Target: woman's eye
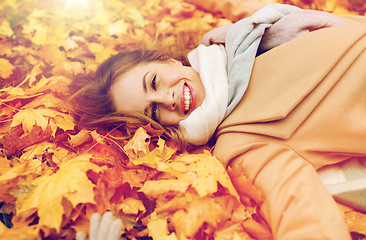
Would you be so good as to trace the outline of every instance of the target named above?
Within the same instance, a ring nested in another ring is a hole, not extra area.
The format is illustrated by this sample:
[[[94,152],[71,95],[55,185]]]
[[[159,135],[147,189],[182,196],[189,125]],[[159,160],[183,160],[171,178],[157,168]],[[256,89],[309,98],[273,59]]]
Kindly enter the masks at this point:
[[[154,104],[151,109],[151,118],[156,121],[157,121],[157,106],[158,105]]]
[[[151,82],[151,86],[155,91],[156,89],[156,75],[155,75],[152,80]]]

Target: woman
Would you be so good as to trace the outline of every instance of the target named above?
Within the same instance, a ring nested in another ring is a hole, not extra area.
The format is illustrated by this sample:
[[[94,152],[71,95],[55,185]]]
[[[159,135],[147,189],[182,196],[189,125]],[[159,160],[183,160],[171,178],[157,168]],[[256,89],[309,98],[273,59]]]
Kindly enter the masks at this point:
[[[287,31],[283,26],[305,13],[301,10],[287,5],[271,5],[260,10],[250,17],[231,26],[216,30],[205,38],[215,42],[224,42],[225,45],[200,46],[188,55],[192,67],[186,66],[176,60],[159,55],[155,52],[119,54],[106,61],[97,71],[97,79],[103,86],[89,85],[80,92],[88,95],[87,102],[99,94],[103,95],[102,101],[88,104],[79,120],[85,124],[109,123],[129,119],[133,117],[159,123],[164,128],[168,128],[170,136],[183,136],[189,143],[204,144],[214,135],[216,140],[214,154],[228,169],[234,185],[240,194],[240,178],[244,175],[251,178],[266,198],[261,205],[261,213],[270,225],[275,239],[351,239],[344,221],[336,204],[320,180],[316,170],[323,166],[347,160],[353,157],[366,158],[366,125],[364,120],[366,116],[366,71],[364,67],[366,60],[366,19],[354,17],[341,17],[343,22],[338,22],[333,16],[311,11],[310,20],[317,14],[323,15],[314,29],[336,25],[340,26],[313,31],[314,24],[307,25],[305,33],[303,20],[293,26],[296,30],[282,38]]]

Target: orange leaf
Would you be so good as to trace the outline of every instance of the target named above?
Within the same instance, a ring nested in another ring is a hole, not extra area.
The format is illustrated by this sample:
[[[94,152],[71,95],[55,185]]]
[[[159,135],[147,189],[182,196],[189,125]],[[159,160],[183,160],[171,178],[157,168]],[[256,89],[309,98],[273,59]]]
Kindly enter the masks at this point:
[[[27,212],[32,209],[36,209],[38,213],[40,226],[46,226],[60,231],[62,217],[65,211],[61,199],[66,198],[75,208],[78,203],[95,203],[93,189],[93,184],[88,179],[86,173],[88,170],[99,171],[99,167],[89,162],[91,155],[85,154],[72,159],[61,165],[58,172],[50,176],[42,176],[36,179],[34,183],[35,187],[29,197],[24,202],[20,209],[16,212],[19,216],[25,214],[24,218],[27,218]]]
[[[6,79],[10,77],[13,72],[13,71],[15,68],[7,59],[1,58],[0,59],[0,78]]]
[[[146,154],[150,152],[149,148],[150,142],[150,137],[145,130],[141,127],[142,128],[138,128],[133,137],[124,147],[124,149],[127,155],[132,159],[134,159],[145,156]]]

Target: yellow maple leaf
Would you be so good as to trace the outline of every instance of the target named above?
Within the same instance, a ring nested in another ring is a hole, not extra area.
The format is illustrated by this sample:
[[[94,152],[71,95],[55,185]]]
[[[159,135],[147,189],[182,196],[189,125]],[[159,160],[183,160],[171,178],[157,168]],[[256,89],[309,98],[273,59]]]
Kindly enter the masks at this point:
[[[39,240],[40,238],[37,230],[37,226],[33,225],[31,226],[19,226],[21,227],[16,226],[12,228],[8,229],[6,229],[0,237],[3,239],[8,239],[27,240]]]
[[[230,215],[225,208],[225,207],[215,202],[214,198],[202,198],[197,200],[193,202],[189,208],[184,210],[179,210],[175,212],[171,220],[175,228],[176,233],[179,239],[193,238],[194,236],[205,222],[209,224],[214,227],[219,223],[229,219],[228,218]]]
[[[20,160],[24,162],[30,159],[33,159],[40,158],[41,161],[42,159],[42,157],[48,149],[53,149],[57,147],[58,146],[54,143],[44,141],[42,142],[41,142],[31,146],[24,149],[23,148],[23,153],[21,157],[20,156]]]
[[[89,50],[94,54],[96,59],[94,60],[99,64],[103,62],[103,61],[114,54],[118,53],[114,49],[106,48],[101,44],[97,43],[89,43],[88,46]]]
[[[68,38],[62,42],[62,46],[65,50],[66,51],[74,49],[78,47],[79,45],[73,40],[75,39],[69,38]]]
[[[26,108],[28,109],[21,110],[13,116],[13,120],[11,126],[12,127],[22,124],[24,131],[29,132],[32,130],[35,125],[40,126],[44,131],[47,127],[50,119],[51,119],[50,124],[52,131],[54,137],[58,128],[59,128],[65,131],[74,129],[75,125],[73,118],[68,114],[67,114],[47,108],[30,109]]]
[[[145,155],[151,151],[149,151],[150,139],[150,135],[147,134],[146,130],[141,127],[136,130],[136,131],[134,135],[130,141],[124,146],[124,149],[127,155],[132,159],[134,159],[145,156]]]
[[[146,210],[141,200],[140,200],[133,198],[126,198],[123,203],[119,204],[118,205],[118,209],[123,210],[121,211],[125,214],[138,214],[139,210],[141,212],[147,211]]]
[[[166,179],[168,180],[162,180],[146,181],[142,188],[140,190],[150,197],[155,198],[166,193],[182,193],[186,192],[187,188],[189,187],[189,183],[183,181],[171,179]]]
[[[123,35],[127,34],[128,26],[129,26],[126,22],[122,20],[119,20],[113,23],[108,26],[107,30],[110,36],[111,35]]]
[[[29,197],[26,199],[21,207],[17,212],[18,215],[22,215],[26,218],[31,211],[33,209],[37,211],[39,218],[39,226],[45,226],[59,230],[62,222],[62,217],[65,211],[64,207],[62,203],[62,199],[65,198],[71,203],[73,207],[80,203],[95,203],[94,199],[93,184],[88,179],[85,172],[91,169],[97,173],[101,168],[90,162],[91,154],[84,154],[63,163],[60,167],[59,171],[50,176],[42,176],[36,179],[34,183],[35,186]]]
[[[24,164],[14,167],[10,168],[9,168],[0,175],[0,185],[6,185],[8,182],[13,180],[24,174],[27,168],[28,167]],[[3,168],[2,170],[4,170]]]
[[[77,62],[71,62],[64,60],[66,61],[57,61],[52,71],[53,75],[57,76],[59,75],[63,75],[71,77],[76,75],[78,74],[82,74],[84,73],[84,69],[81,63]]]
[[[2,23],[0,25],[0,34],[3,35],[8,36],[6,37],[11,37],[14,33],[9,23],[6,19],[3,19]]]
[[[40,67],[44,65],[42,63],[38,63],[40,64],[35,65],[31,71],[27,76],[23,82],[23,83],[27,81],[29,81],[29,85],[31,85],[36,81],[36,77],[43,72],[40,68]],[[20,85],[22,85],[21,83]]]
[[[230,178],[227,173],[225,169],[220,162],[207,151],[203,151],[205,152],[201,154],[187,154],[189,153],[182,154],[174,158],[174,160],[170,161],[163,168],[157,169],[164,172],[169,173],[175,176],[180,180],[189,182],[195,189],[199,195],[199,196],[203,197],[209,194],[217,192],[217,183],[220,183],[223,187],[227,188],[232,195],[238,199],[240,199],[238,194],[231,182]]]
[[[68,141],[69,144],[73,147],[75,147],[80,145],[86,142],[91,140],[92,138],[90,134],[90,131],[83,129],[82,129],[78,134],[74,135],[69,134],[70,138]]]
[[[166,164],[165,162],[171,158],[172,156],[176,151],[176,150],[165,145],[165,141],[163,139],[159,138],[157,145],[158,145],[154,150],[144,156],[139,158],[131,159],[132,163],[136,165],[143,165],[148,166],[157,170],[164,169]]]
[[[45,94],[41,92],[33,93],[31,93],[24,91],[25,90],[19,87],[7,87],[0,90],[0,93],[7,93],[8,95],[6,98],[1,100],[1,102],[9,102],[14,100],[15,99],[27,99],[39,96]]]
[[[127,8],[128,15],[134,22],[134,23],[137,27],[141,27],[141,28],[145,26],[145,22],[144,18],[138,10],[134,8],[129,8],[128,10]]]
[[[50,93],[46,94],[38,94],[42,96],[37,96],[37,98],[35,98],[29,103],[25,105],[24,106],[23,108],[31,109],[35,109],[41,107],[43,107],[47,109],[57,109],[58,111],[65,112],[71,108],[68,107],[70,107],[67,103],[59,98],[57,98],[54,94]]]
[[[73,117],[70,115],[58,112],[52,119],[51,126],[54,130],[53,133],[53,135],[54,137],[57,129],[55,128],[59,128],[65,131],[70,130],[74,130],[75,124]]]
[[[0,77],[4,79],[5,79],[9,78],[15,68],[7,59],[1,58],[0,59]]]
[[[30,19],[29,20],[27,24],[23,25],[23,33],[29,36],[29,38],[34,44],[38,44],[42,45],[46,43],[47,33],[48,35],[48,30],[47,25],[42,24],[42,22],[41,22],[36,19],[32,18],[33,16],[38,15],[44,14],[44,11],[41,11],[37,10],[39,11],[34,11],[28,18]]]
[[[170,233],[168,229],[167,216],[157,216],[156,212],[153,212],[149,221],[147,225],[147,227],[149,230],[149,234],[153,239],[166,240],[178,240],[178,239],[174,232]]]
[[[23,128],[25,132],[31,132],[31,131],[35,125],[41,127],[44,131],[47,127],[48,123],[48,119],[46,119],[39,109],[24,109],[26,110],[21,110],[13,116],[13,120],[11,126],[12,127],[22,124],[22,128]]]

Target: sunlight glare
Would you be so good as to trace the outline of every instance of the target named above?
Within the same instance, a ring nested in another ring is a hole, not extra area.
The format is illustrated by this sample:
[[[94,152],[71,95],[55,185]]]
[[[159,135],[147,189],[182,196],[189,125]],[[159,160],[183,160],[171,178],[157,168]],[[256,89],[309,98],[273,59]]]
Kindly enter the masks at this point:
[[[72,8],[81,6],[85,8],[88,8],[88,0],[67,0],[66,7],[72,7]]]

